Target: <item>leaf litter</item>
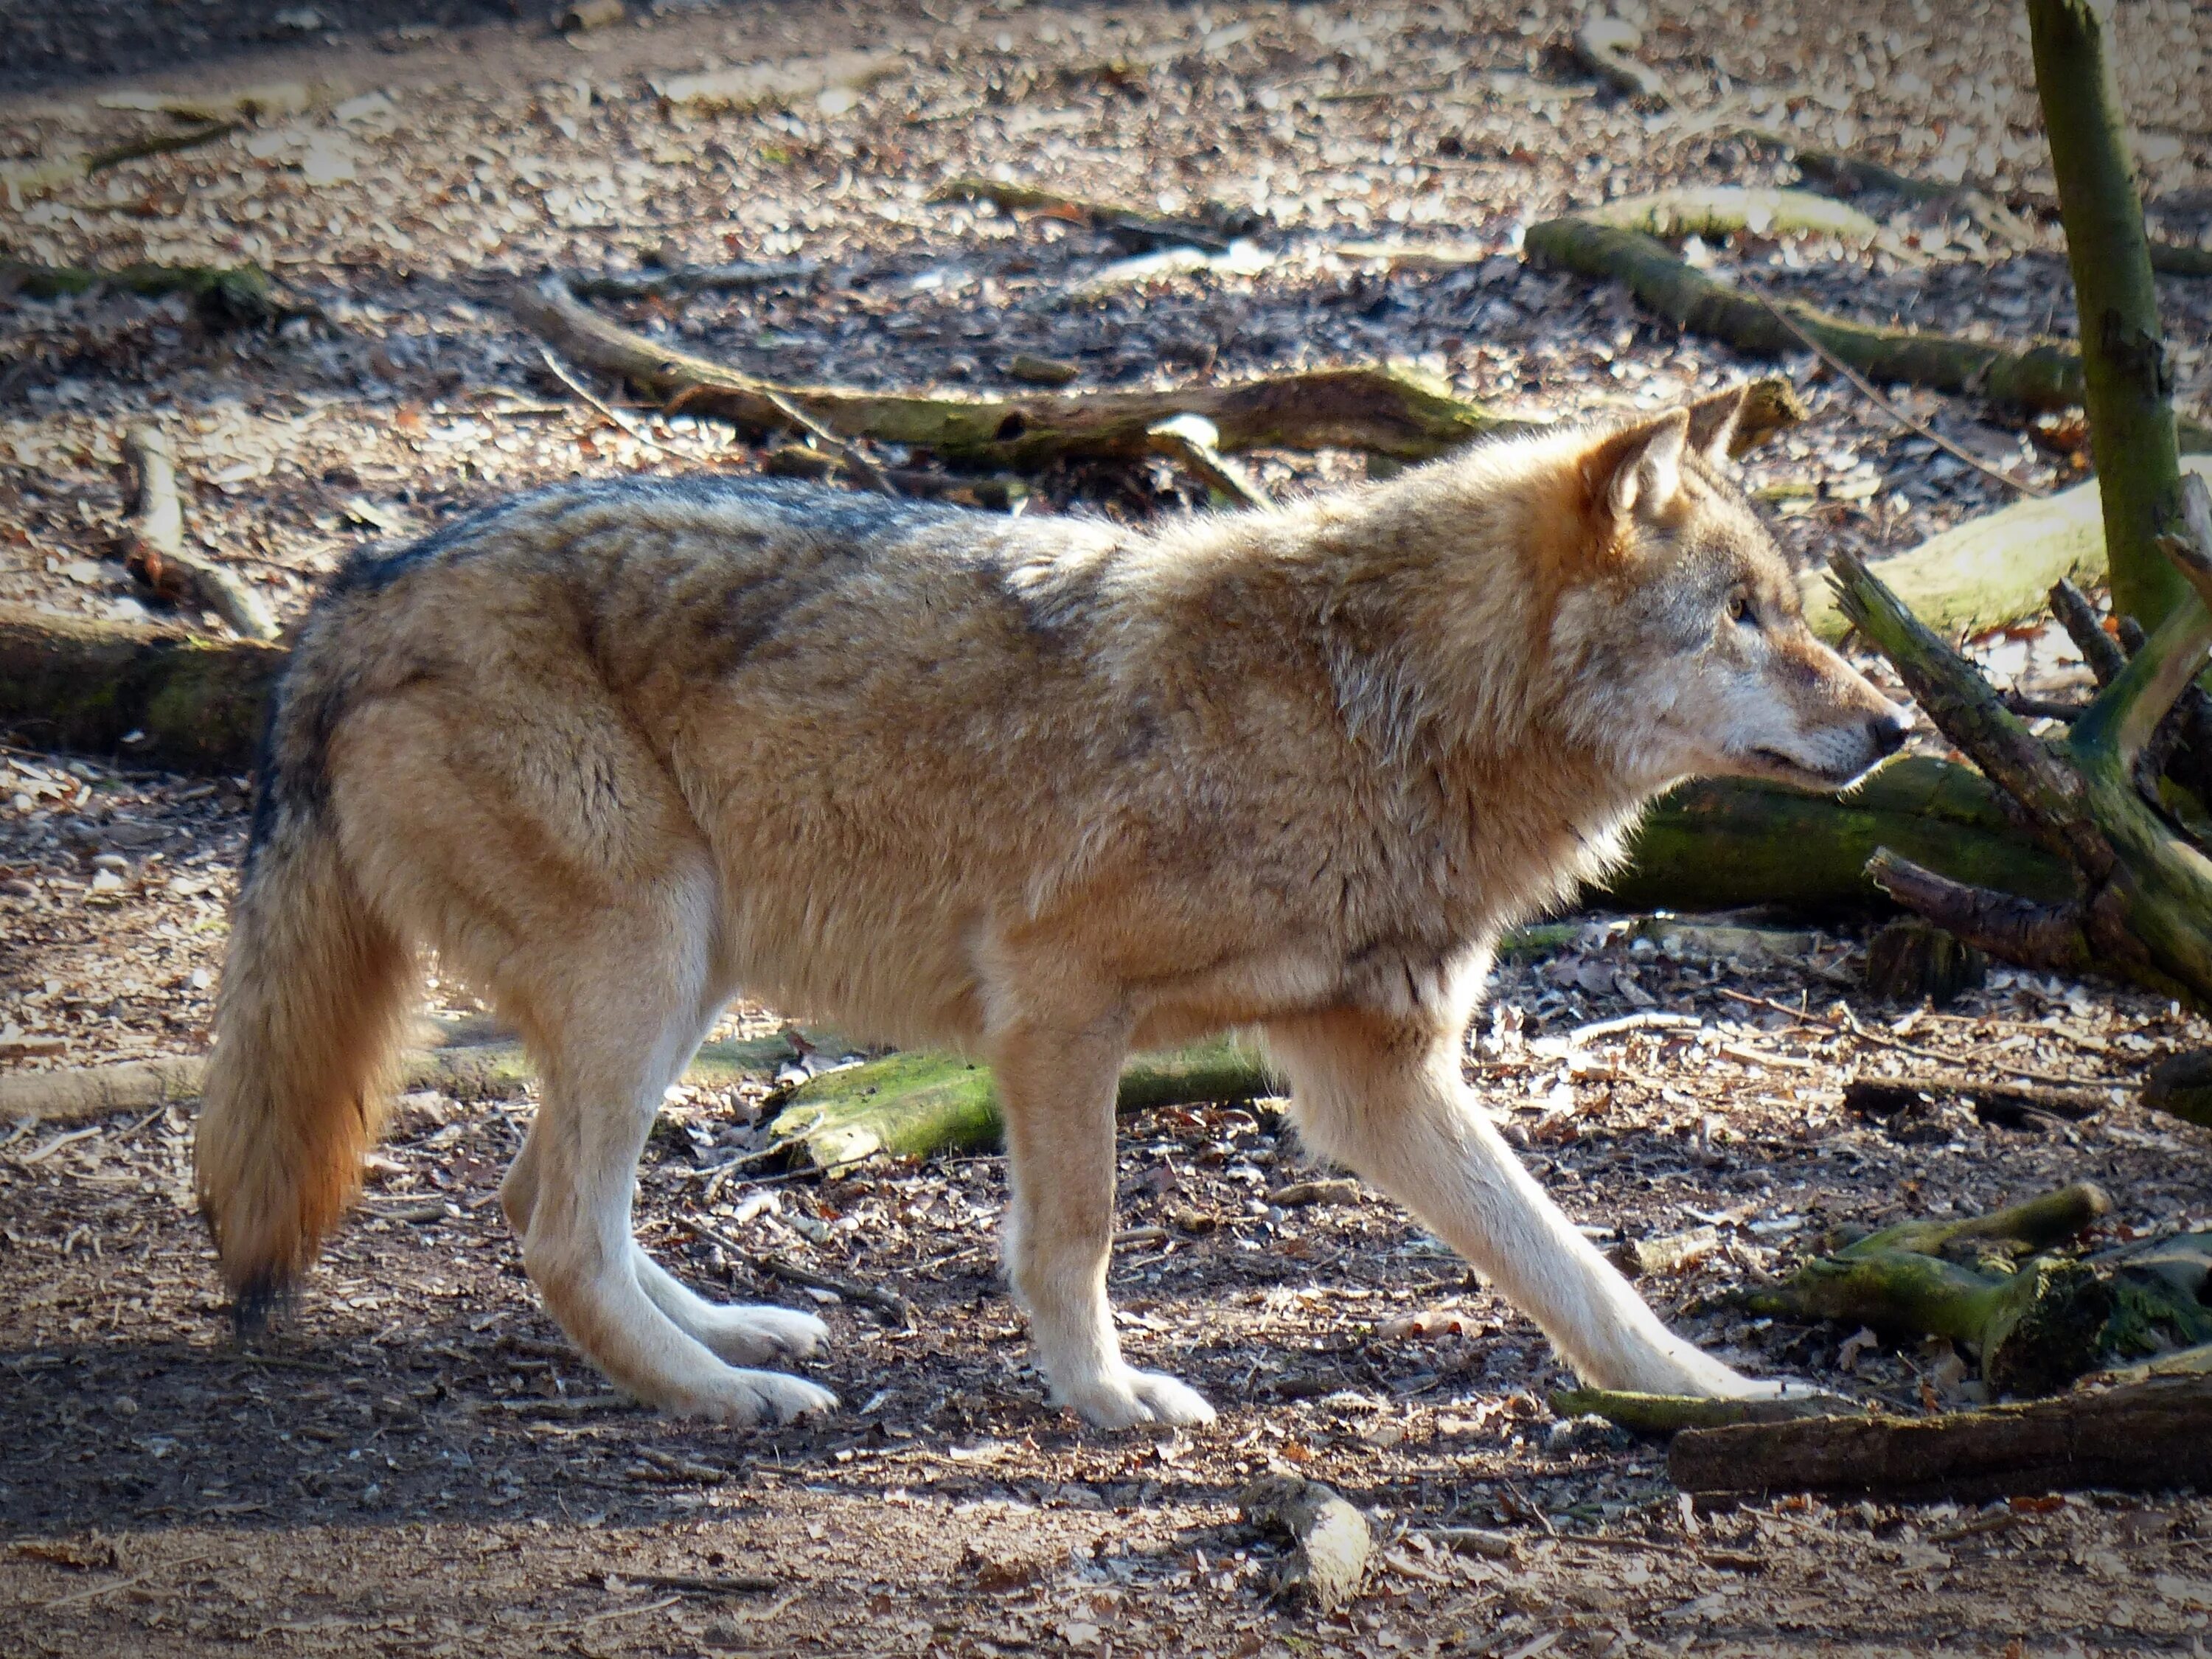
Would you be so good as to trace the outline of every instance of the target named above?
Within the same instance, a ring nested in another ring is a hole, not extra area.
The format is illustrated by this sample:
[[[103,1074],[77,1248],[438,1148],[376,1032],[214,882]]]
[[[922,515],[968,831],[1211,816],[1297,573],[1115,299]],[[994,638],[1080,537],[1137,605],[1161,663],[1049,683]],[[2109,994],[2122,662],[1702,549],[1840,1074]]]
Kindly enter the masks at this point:
[[[1701,1518],[1675,1504],[1655,1446],[1554,1423],[1543,1401],[1561,1377],[1537,1334],[1393,1205],[1302,1160],[1275,1108],[1160,1110],[1127,1126],[1115,1292],[1133,1357],[1185,1373],[1224,1408],[1220,1424],[1157,1442],[1090,1435],[1046,1408],[994,1267],[1003,1165],[961,1158],[795,1185],[690,1176],[750,1144],[756,1097],[684,1100],[641,1170],[642,1237],[711,1293],[772,1301],[795,1294],[751,1263],[897,1288],[918,1310],[912,1332],[837,1302],[823,1379],[866,1410],[742,1436],[660,1422],[610,1395],[535,1306],[495,1198],[532,1106],[411,1099],[374,1187],[269,1346],[234,1348],[190,1196],[189,1114],[171,1106],[64,1140],[0,1126],[0,1631],[24,1651],[203,1653],[252,1640],[310,1652],[1126,1651],[1832,1652],[2188,1652],[2207,1628],[2202,1498],[2081,1494],[1985,1510],[1782,1498]],[[576,474],[757,466],[759,447],[598,385],[613,424],[554,379],[499,303],[505,285],[546,266],[640,278],[623,320],[756,372],[866,386],[1166,386],[1332,363],[1404,358],[1515,414],[1653,405],[1744,372],[1726,349],[1660,327],[1622,295],[1522,266],[1516,231],[1539,216],[1685,183],[1792,184],[1794,169],[1699,118],[1739,99],[1755,118],[1936,179],[1968,179],[2027,216],[2032,246],[1998,248],[1965,216],[1900,206],[1876,247],[1746,235],[1692,254],[1836,312],[2012,338],[2074,327],[2027,70],[2010,12],[1867,0],[1833,8],[1626,6],[1677,106],[1638,108],[1574,68],[1568,7],[659,7],[566,38],[489,7],[357,8],[241,47],[236,83],[317,90],[221,106],[240,129],[66,181],[10,210],[10,256],[46,264],[256,261],[317,307],[271,331],[210,335],[179,301],[0,299],[0,598],[75,616],[147,614],[112,549],[129,504],[118,440],[133,418],[172,432],[193,532],[291,617],[339,559],[515,489]],[[1943,1013],[1873,1006],[1852,987],[1860,939],[1749,917],[1656,930],[1599,921],[1504,965],[1467,1062],[1506,1131],[1569,1211],[1677,1326],[1729,1358],[1918,1408],[1971,1397],[1955,1353],[1686,1310],[1725,1286],[1784,1270],[1831,1227],[1979,1210],[2081,1175],[2108,1185],[2136,1232],[2212,1224],[2204,1133],[2144,1115],[2125,1085],[2204,1024],[2139,994],[2002,971]],[[201,1051],[245,821],[243,784],[0,749],[0,1064],[32,1068]],[[2005,492],[1803,360],[1790,366],[1813,415],[1748,467],[1793,551],[1889,552],[2003,502]],[[187,55],[185,11],[113,0],[33,20],[0,141],[18,159],[80,154],[172,131],[157,67],[112,21]],[[2212,222],[2201,14],[2152,3],[2124,14],[2120,68],[2161,234],[2194,240]],[[1267,1474],[1325,1480],[1369,1517],[1380,1559],[1360,1597],[1324,1616],[1272,1600],[1283,1551],[1238,1521],[1236,1494]],[[1844,1084],[1992,1056],[2106,1089],[2082,1121],[2011,1130],[1961,1112],[1898,1134],[1844,1108]],[[1254,216],[1246,252],[1153,263],[1103,221],[930,195],[977,175],[1177,218],[1223,200]],[[2070,482],[2081,447],[1959,398],[1886,389],[1911,417],[2031,483]],[[1207,498],[1165,461],[1059,469],[1030,482],[1030,507],[1141,518]],[[660,97],[654,86],[844,52],[896,53],[893,70],[737,112]],[[2212,285],[2162,280],[2181,403],[2204,414]],[[2087,683],[2064,641],[2048,630],[1983,642],[1992,665],[2039,696]],[[1358,477],[1352,455],[1247,457],[1278,495]],[[791,274],[756,287],[677,292],[653,273],[785,261]],[[154,76],[101,83],[102,100],[70,84],[67,65]],[[700,1198],[741,1256],[681,1224]],[[740,1005],[732,1031],[773,1032],[779,1013]]]

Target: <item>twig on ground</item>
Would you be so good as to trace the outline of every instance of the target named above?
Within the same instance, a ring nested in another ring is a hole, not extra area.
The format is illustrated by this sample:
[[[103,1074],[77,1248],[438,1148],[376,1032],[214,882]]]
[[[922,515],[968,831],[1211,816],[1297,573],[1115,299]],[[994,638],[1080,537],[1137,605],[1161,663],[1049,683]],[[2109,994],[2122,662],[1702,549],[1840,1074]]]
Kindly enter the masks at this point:
[[[1842,1018],[1794,1008],[1765,997],[1721,986],[1718,994],[1731,1000],[1770,1009],[1805,1022],[1821,1021],[1832,1030],[1842,1029],[1857,1041],[1954,1068],[1968,1062],[1968,1057],[1926,1048],[1868,1031],[1844,1003],[1836,1005],[1843,1010]],[[2003,1074],[2057,1087],[2095,1089],[2105,1088],[2138,1089],[2140,1082],[2124,1079],[2094,1079],[2050,1073],[2005,1063],[1999,1058],[1983,1056],[1980,1062]]]
[[[677,1224],[719,1246],[759,1273],[779,1278],[802,1287],[825,1291],[895,1316],[909,1329],[916,1323],[912,1304],[895,1292],[799,1267],[775,1255],[756,1253],[717,1227],[693,1218],[677,1218]]]
[[[1785,329],[1831,368],[1845,378],[1860,393],[1893,419],[1982,474],[2022,494],[2037,498],[2047,498],[2051,491],[2000,471],[1899,408],[1875,388],[1865,377],[1800,326],[1758,288],[1746,280],[1740,284]]]
[[[848,443],[801,410],[779,391],[765,388],[763,395],[800,430],[813,438],[821,447],[869,486],[882,494],[897,498],[902,493],[884,472]],[[681,394],[670,404],[672,409],[681,408]]]
[[[610,423],[646,447],[674,459],[696,463],[704,458],[656,441],[633,419],[595,395],[560,362],[548,347],[540,346],[539,354],[551,374]]]
[[[222,564],[184,547],[182,511],[176,483],[173,451],[166,434],[157,427],[139,424],[126,430],[121,446],[137,477],[134,522],[124,538],[125,567],[147,590],[168,603],[212,611],[243,638],[265,642],[276,639],[280,630],[270,604]]]

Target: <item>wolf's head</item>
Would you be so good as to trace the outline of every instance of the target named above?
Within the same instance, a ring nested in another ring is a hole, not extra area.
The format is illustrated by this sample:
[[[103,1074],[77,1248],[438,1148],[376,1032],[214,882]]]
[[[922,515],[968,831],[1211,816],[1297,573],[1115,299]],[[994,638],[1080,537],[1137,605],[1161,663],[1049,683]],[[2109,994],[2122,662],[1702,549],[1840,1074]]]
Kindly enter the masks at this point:
[[[1564,523],[1544,538],[1556,598],[1551,610],[1547,678],[1571,726],[1636,775],[1655,781],[1695,775],[1767,778],[1808,787],[1844,787],[1903,744],[1911,718],[1807,629],[1791,567],[1722,468],[1742,400],[1739,391],[1586,439],[1565,478]]]

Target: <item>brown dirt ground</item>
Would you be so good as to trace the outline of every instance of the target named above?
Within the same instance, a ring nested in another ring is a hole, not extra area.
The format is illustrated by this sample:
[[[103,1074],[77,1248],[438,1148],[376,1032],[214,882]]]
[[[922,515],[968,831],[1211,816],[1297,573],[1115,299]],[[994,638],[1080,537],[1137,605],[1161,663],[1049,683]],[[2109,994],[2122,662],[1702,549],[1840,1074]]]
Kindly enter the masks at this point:
[[[411,1098],[366,1201],[266,1346],[235,1347],[191,1205],[183,1111],[0,1133],[0,1651],[58,1654],[994,1653],[2202,1654],[2212,1613],[2202,1498],[2081,1493],[2019,1510],[1782,1500],[1686,1517],[1655,1446],[1551,1417],[1556,1370],[1533,1330],[1379,1198],[1283,1211],[1265,1200],[1298,1159],[1268,1108],[1156,1112],[1124,1127],[1124,1225],[1114,1286],[1133,1356],[1187,1375],[1224,1408],[1217,1426],[1158,1439],[1093,1435],[1048,1410],[994,1266],[999,1160],[955,1158],[827,1182],[703,1185],[694,1171],[751,1142],[752,1093],[689,1100],[641,1170],[643,1237],[694,1283],[752,1300],[792,1297],[674,1224],[701,1204],[749,1245],[903,1291],[921,1313],[913,1333],[830,1305],[839,1416],[747,1435],[668,1424],[611,1401],[535,1305],[491,1195],[529,1111]],[[1558,410],[1655,403],[1742,371],[1726,350],[1655,326],[1626,298],[1520,267],[1515,228],[1559,208],[1672,181],[1784,181],[1790,170],[1694,120],[1730,92],[1769,92],[1765,114],[1920,172],[1961,171],[2033,209],[2050,188],[2011,9],[1845,1],[1824,8],[1650,6],[1652,54],[1683,86],[1690,118],[1626,110],[1564,67],[1565,6],[678,8],[571,46],[489,7],[350,8],[352,27],[272,44],[276,9],[118,3],[17,13],[0,149],[21,157],[112,142],[147,119],[94,105],[100,70],[167,64],[178,87],[301,76],[372,100],[124,168],[0,218],[11,256],[56,262],[258,258],[325,313],[267,333],[207,335],[179,307],[116,298],[0,305],[0,597],[97,615],[142,610],[109,549],[125,505],[115,442],[126,416],[157,414],[178,434],[193,528],[291,611],[347,551],[519,486],[579,472],[756,465],[759,451],[712,424],[637,413],[644,443],[569,399],[497,306],[502,283],[542,266],[806,256],[822,272],[799,288],[631,315],[750,367],[858,384],[999,385],[1016,349],[1067,358],[1088,385],[1152,384],[1402,355],[1507,406]],[[1599,922],[1565,948],[1509,961],[1468,1062],[1570,1213],[1607,1240],[1716,1227],[1717,1253],[1644,1288],[1664,1313],[1741,1364],[1814,1377],[1918,1409],[1973,1396],[1948,1350],[1847,1345],[1850,1334],[1684,1312],[1841,1223],[1974,1211],[2077,1176],[2104,1182],[2131,1230],[2212,1225],[2205,1133],[2148,1118],[2122,1087],[2086,1122],[2023,1133],[1954,1109],[1883,1127],[1841,1111],[1853,1073],[2014,1066],[2118,1085],[2207,1028],[2142,995],[2004,973],[1945,1014],[1875,1007],[1852,989],[1856,934],[1644,939]],[[0,1042],[48,1066],[200,1049],[244,819],[241,784],[0,748]],[[1848,541],[1878,556],[2005,496],[1798,363],[1814,419],[1752,465],[1801,553]],[[2056,241],[2008,256],[1937,213],[1897,221],[1912,258],[1739,238],[1715,258],[1840,309],[2017,334],[2072,326]],[[1087,230],[922,201],[944,177],[995,167],[1170,209],[1210,193],[1261,207],[1267,270],[1158,283],[1087,307],[1057,294],[1121,252]],[[2128,7],[2123,74],[2165,224],[2192,234],[2209,202],[2203,7]],[[1368,1511],[1387,1547],[1368,1594],[1325,1620],[1268,1601],[1279,1552],[1237,1525],[1236,1491],[1270,1468],[1326,1478]],[[912,66],[842,113],[669,114],[646,91],[652,74],[879,40],[907,46]],[[1911,411],[2022,477],[2061,482],[2075,463],[1972,400],[1921,397]],[[1142,516],[1190,496],[1166,467],[1066,470],[1038,481],[1035,505]],[[1496,257],[1457,273],[1389,272],[1334,246],[1382,235],[1477,243]],[[2212,284],[2165,283],[2183,399],[2204,409]],[[2082,678],[2050,637],[1985,642],[1993,669],[2047,694]],[[1564,1044],[1575,1028],[1654,1001],[1705,1024]],[[1428,1530],[1466,1522],[1516,1532],[1512,1559],[1454,1556]],[[1348,456],[1261,458],[1278,490],[1348,476]],[[772,1579],[773,1589],[708,1594],[651,1577]]]

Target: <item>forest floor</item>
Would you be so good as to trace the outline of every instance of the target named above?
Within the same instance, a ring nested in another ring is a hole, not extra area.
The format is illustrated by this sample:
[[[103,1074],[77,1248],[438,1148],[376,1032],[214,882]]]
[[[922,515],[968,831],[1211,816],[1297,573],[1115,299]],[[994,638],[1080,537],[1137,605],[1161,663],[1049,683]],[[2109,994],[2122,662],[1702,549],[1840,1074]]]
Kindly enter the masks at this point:
[[[1158,1437],[1094,1434],[1048,1407],[995,1267],[1004,1166],[992,1156],[711,1188],[696,1172],[752,1141],[757,1090],[687,1100],[641,1170],[642,1238],[702,1289],[762,1301],[793,1294],[678,1224],[686,1212],[817,1271],[895,1285],[918,1310],[911,1332],[826,1303],[836,1415],[745,1434],[665,1422],[611,1398],[537,1306],[494,1195],[531,1110],[410,1097],[363,1202],[270,1339],[238,1347],[190,1194],[188,1113],[174,1108],[69,1127],[0,1125],[0,1651],[64,1654],[2203,1654],[2212,1638],[2211,1503],[2087,1492],[1996,1509],[1783,1498],[1696,1516],[1666,1482],[1662,1447],[1549,1411],[1561,1374],[1537,1333],[1379,1195],[1285,1209],[1267,1198],[1303,1167],[1276,1106],[1162,1110],[1125,1122],[1114,1291],[1132,1358],[1181,1373],[1222,1408],[1216,1425]],[[1844,313],[2017,339],[2073,328],[2022,36],[2006,5],[1650,6],[1642,21],[1684,107],[1639,112],[1572,69],[1567,6],[678,6],[570,42],[487,5],[352,7],[348,33],[285,7],[88,3],[10,18],[0,152],[52,156],[161,128],[97,100],[118,89],[311,83],[313,107],[0,211],[5,257],[49,264],[257,260],[319,312],[269,330],[208,333],[179,302],[0,298],[0,599],[95,617],[148,614],[112,549],[127,504],[117,441],[131,418],[158,417],[175,435],[191,530],[292,615],[345,556],[518,488],[580,474],[756,467],[762,451],[714,422],[576,400],[501,307],[505,286],[538,270],[805,258],[814,274],[780,289],[626,310],[629,325],[782,380],[1004,388],[1016,353],[1065,361],[1082,387],[1183,384],[1326,363],[1407,358],[1509,413],[1559,415],[1656,405],[1756,367],[1653,321],[1624,295],[1522,265],[1518,229],[1552,213],[1672,182],[1789,183],[1790,167],[1698,118],[1725,100],[1916,173],[1972,179],[2030,211],[2039,244],[1998,251],[1942,210],[1898,216],[1889,252],[1743,236],[1707,252],[1721,269]],[[2206,1022],[2139,994],[2003,971],[1945,1012],[1881,1007],[1856,988],[1863,933],[1743,923],[1639,929],[1597,917],[1568,945],[1504,961],[1468,1066],[1550,1189],[1605,1246],[1711,1226],[1710,1252],[1639,1286],[1678,1327],[1747,1369],[1796,1374],[1918,1412],[1976,1397],[1950,1349],[1689,1310],[1720,1289],[1784,1267],[1831,1226],[1976,1211],[2078,1178],[2113,1193],[2112,1234],[2212,1225],[2212,1135],[2145,1115],[2128,1087],[2161,1054],[2212,1041]],[[201,1051],[246,820],[245,786],[41,752],[26,731],[0,750],[0,1066],[48,1067]],[[1787,365],[1813,414],[1747,467],[1794,554],[1893,552],[2011,496],[1802,362]],[[1215,197],[1259,213],[1250,257],[1085,300],[1068,291],[1128,250],[1066,221],[926,200],[946,178],[994,172],[1173,212]],[[2192,240],[2212,221],[2201,8],[2126,8],[2121,70],[2160,226]],[[1238,1524],[1237,1492],[1271,1469],[1327,1480],[1368,1513],[1383,1547],[1367,1593],[1326,1618],[1269,1599],[1280,1550]],[[1933,1068],[1992,1079],[2025,1068],[2105,1089],[2109,1105],[2081,1123],[2007,1129],[1960,1107],[1869,1121],[1840,1104],[1849,1079]],[[686,113],[651,92],[667,74],[854,46],[893,47],[903,66],[857,96],[746,115]],[[2078,477],[2079,443],[1964,398],[1905,393],[1911,414],[2027,483]],[[1142,518],[1204,499],[1164,463],[1061,467],[1033,480],[1028,507]],[[2162,282],[2181,401],[2203,417],[2212,390],[2212,283]],[[2038,633],[1980,642],[1998,678],[2051,696],[2087,678],[2063,640]],[[1354,456],[1261,454],[1263,484],[1288,494],[1358,477]],[[1455,270],[1401,268],[1354,248],[1383,240],[1475,248]],[[1433,1529],[1470,1522],[1516,1534],[1510,1559],[1455,1555]],[[1577,1037],[1583,1026],[1652,1005],[1699,1024]]]

